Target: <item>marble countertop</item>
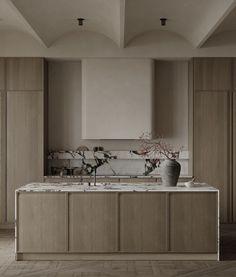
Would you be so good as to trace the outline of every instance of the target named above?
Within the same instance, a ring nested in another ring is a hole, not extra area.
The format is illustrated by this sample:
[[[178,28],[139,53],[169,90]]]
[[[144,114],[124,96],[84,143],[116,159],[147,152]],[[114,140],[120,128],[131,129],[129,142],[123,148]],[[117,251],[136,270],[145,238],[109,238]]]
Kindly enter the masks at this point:
[[[18,192],[78,192],[95,192],[93,191],[102,192],[110,192],[114,191],[119,192],[128,192],[132,191],[143,192],[148,192],[169,191],[184,192],[189,191],[187,192],[196,191],[217,191],[219,190],[204,183],[194,183],[194,187],[186,187],[184,183],[180,183],[175,187],[167,187],[160,184],[146,183],[137,183],[139,184],[131,183],[97,183],[95,187],[92,182],[90,186],[88,183],[81,184],[77,182],[71,183],[31,183],[21,187],[15,191]]]

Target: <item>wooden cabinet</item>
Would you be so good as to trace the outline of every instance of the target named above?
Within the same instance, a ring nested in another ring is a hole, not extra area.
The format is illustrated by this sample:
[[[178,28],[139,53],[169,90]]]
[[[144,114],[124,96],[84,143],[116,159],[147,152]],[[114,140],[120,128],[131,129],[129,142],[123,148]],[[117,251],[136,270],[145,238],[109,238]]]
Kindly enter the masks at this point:
[[[7,218],[8,222],[14,222],[14,211],[15,213],[14,202],[15,198],[14,193],[17,188],[27,183],[35,181],[43,181],[44,169],[43,171],[44,143],[43,104],[44,98],[42,91],[29,91],[25,92],[21,91],[11,91],[7,93]]]
[[[208,183],[220,189],[220,214],[222,222],[228,222],[230,219],[230,181],[231,183],[230,175],[231,139],[231,127],[230,122],[231,110],[230,101],[231,97],[229,91],[196,91],[194,94],[194,158],[193,162],[194,166],[194,175],[197,181]]]
[[[193,193],[189,192],[183,193],[176,192],[178,193],[171,193],[169,202],[170,208],[170,250],[174,252],[189,252],[212,253],[217,251],[217,228],[216,228],[218,219],[217,204],[217,193],[207,193],[203,192]]]
[[[47,139],[44,133],[46,123],[44,113],[47,100],[45,96],[46,86],[44,86],[46,79],[44,75],[46,63],[43,58],[0,58],[0,104],[1,108],[0,121],[1,130],[0,139],[0,160],[1,164],[0,173],[0,224],[14,223],[14,196],[16,188],[31,181],[43,181],[44,169],[43,171],[44,161],[44,146]]]
[[[118,195],[115,193],[91,193],[93,192],[85,193],[73,193],[69,195],[69,238],[70,236],[69,245],[69,251],[76,252],[114,252],[118,251]]]
[[[232,86],[233,82],[232,77],[232,58],[194,58],[194,78],[193,82],[194,86],[193,99],[193,173],[196,181],[205,182],[210,184],[220,189],[220,216],[221,222],[226,223],[232,222],[232,203],[233,199],[232,194],[232,134]]]
[[[121,193],[120,198],[120,252],[163,252],[167,251],[167,221],[166,198],[166,193],[136,193],[133,192],[129,193]]]
[[[17,228],[18,236],[18,243],[17,248],[19,252],[63,252],[67,251],[67,208],[66,193],[22,193],[18,195],[18,230]]]
[[[85,192],[81,191],[57,192],[33,192],[17,191],[16,196],[17,218],[16,222],[17,254],[18,259],[64,259],[99,258],[111,259],[116,255],[120,259],[132,258],[131,253],[142,258],[181,259],[199,259],[199,257],[209,259],[217,259],[218,245],[218,190],[197,192],[174,191],[146,192]],[[155,255],[150,257],[148,254]]]
[[[232,90],[232,58],[194,58],[194,90],[202,91],[204,90],[209,91]]]
[[[0,91],[4,91],[5,89],[5,60],[4,58],[0,58]]]
[[[37,90],[42,91],[44,88],[43,71],[44,65],[43,67],[44,60],[41,58],[7,58],[6,63],[7,72],[6,73],[6,77],[7,91],[28,91]]]

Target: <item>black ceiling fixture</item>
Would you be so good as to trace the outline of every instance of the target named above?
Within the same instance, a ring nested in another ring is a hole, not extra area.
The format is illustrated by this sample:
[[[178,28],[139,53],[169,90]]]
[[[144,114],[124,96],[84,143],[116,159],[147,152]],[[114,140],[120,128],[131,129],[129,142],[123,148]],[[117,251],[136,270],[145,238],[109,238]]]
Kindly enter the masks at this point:
[[[167,18],[166,18],[162,17],[164,18],[160,18],[161,26],[166,26]]]
[[[83,18],[77,18],[78,24],[79,26],[83,26],[84,22],[85,19]]]

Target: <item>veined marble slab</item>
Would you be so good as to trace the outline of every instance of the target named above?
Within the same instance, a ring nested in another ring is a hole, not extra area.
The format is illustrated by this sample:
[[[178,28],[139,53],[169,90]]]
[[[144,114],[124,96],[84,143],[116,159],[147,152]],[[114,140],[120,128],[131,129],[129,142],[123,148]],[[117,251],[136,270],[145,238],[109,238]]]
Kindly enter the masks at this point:
[[[150,156],[146,155],[145,157],[136,153],[134,150],[126,151],[121,150],[117,151],[95,151],[97,152],[91,151],[76,151],[70,150],[66,151],[64,150],[60,150],[58,151],[50,151],[48,155],[48,159],[52,160],[53,159],[78,159],[80,160],[84,158],[88,160],[92,160],[96,158],[100,159],[104,159],[104,154],[107,154],[106,153],[110,155],[110,157],[115,157],[115,159],[126,160],[138,160],[153,159],[154,157],[150,155]],[[185,150],[187,151],[181,151],[180,154],[179,159],[182,160],[188,160],[189,158],[189,151]],[[161,156],[158,158],[163,159]]]
[[[160,184],[144,183],[135,184],[135,183],[129,184],[131,183],[97,183],[95,187],[92,182],[90,187],[88,183],[79,184],[81,183],[31,183],[17,189],[16,192],[78,192],[95,192],[93,191],[102,192],[110,192],[114,191],[121,192],[128,192],[132,191],[136,192],[147,192],[170,191],[182,192],[211,191],[217,191],[219,190],[205,183],[195,183],[194,182],[195,186],[190,188],[185,186],[184,183],[180,183],[175,187],[167,187]]]

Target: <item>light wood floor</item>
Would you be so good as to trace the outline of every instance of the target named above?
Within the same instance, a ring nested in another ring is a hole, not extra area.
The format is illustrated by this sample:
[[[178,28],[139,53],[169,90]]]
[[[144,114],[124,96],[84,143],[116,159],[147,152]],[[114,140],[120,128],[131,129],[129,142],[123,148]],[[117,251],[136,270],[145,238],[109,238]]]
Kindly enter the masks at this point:
[[[56,261],[18,262],[14,261],[14,232],[7,230],[0,230],[0,277],[12,276],[27,277],[80,277],[84,276],[91,277],[95,276],[106,277],[132,277],[136,276],[141,277],[170,277],[174,276],[189,277],[236,277],[236,225],[226,225],[221,228],[221,257],[222,261],[218,262],[212,261],[195,261],[197,262],[189,261],[104,261]]]

